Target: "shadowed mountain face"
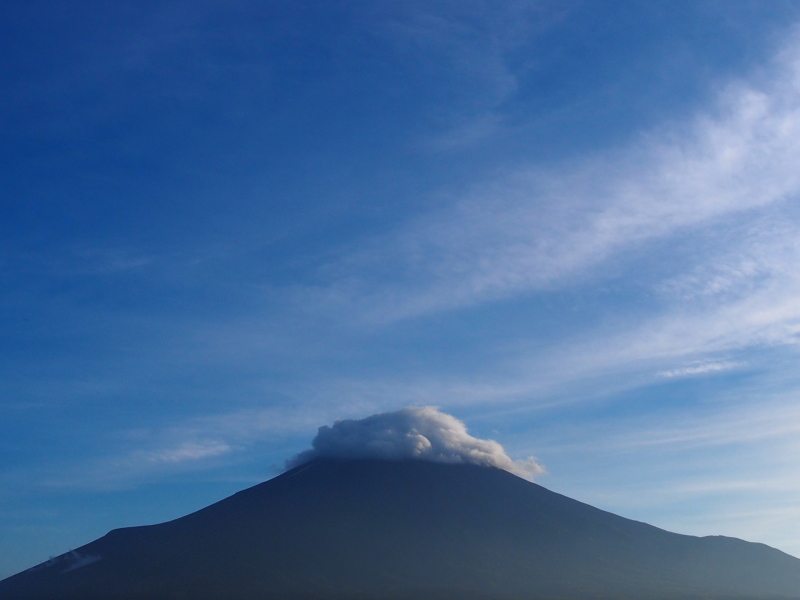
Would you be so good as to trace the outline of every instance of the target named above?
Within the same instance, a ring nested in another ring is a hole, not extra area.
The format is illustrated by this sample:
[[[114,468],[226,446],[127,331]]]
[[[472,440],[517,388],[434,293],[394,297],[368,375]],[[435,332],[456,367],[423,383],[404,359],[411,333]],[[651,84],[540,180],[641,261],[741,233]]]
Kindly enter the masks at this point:
[[[699,538],[674,534],[611,514],[551,492],[499,469],[466,465],[449,465],[418,461],[316,460],[187,516],[164,524],[116,530],[78,550],[0,582],[0,599],[80,599],[229,599],[499,599],[740,599],[800,598],[800,561],[767,546],[724,537]]]

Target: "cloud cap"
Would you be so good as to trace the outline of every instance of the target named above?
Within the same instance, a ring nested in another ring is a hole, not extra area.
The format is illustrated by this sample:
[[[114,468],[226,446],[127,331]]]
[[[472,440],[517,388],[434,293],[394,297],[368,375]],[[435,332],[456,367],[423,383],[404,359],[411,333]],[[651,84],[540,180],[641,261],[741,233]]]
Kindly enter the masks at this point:
[[[292,468],[319,457],[327,458],[356,459],[370,458],[390,460],[413,459],[444,463],[460,463],[499,468],[528,479],[546,472],[533,456],[521,461],[513,461],[497,441],[476,438],[470,435],[462,421],[431,406],[418,407],[411,406],[396,411],[380,413],[358,420],[338,420],[331,426],[321,426],[312,442],[312,448],[287,461],[287,468]]]

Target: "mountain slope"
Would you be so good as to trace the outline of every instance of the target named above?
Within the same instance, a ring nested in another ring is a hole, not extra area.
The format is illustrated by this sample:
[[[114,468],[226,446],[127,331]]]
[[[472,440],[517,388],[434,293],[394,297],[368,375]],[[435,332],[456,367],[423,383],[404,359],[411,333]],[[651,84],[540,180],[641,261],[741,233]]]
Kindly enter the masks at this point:
[[[116,530],[70,554],[0,582],[0,599],[194,599],[407,598],[646,599],[800,598],[800,561],[767,546],[721,537],[699,538],[674,534],[590,507],[498,469],[466,465],[446,465],[420,461],[316,460],[185,517],[164,524]]]

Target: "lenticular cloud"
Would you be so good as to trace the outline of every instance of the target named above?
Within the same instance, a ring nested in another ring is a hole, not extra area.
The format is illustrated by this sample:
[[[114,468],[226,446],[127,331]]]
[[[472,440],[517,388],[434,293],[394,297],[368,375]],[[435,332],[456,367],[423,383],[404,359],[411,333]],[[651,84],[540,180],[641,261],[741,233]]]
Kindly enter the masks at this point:
[[[312,443],[313,448],[299,454],[287,462],[287,468],[292,468],[319,457],[351,459],[371,458],[392,460],[413,459],[445,463],[464,463],[496,467],[529,479],[545,471],[532,457],[522,461],[512,461],[500,444],[492,440],[479,439],[469,435],[463,422],[432,407],[407,407],[397,411],[381,413],[359,420],[338,420],[330,427],[326,426],[320,427]]]

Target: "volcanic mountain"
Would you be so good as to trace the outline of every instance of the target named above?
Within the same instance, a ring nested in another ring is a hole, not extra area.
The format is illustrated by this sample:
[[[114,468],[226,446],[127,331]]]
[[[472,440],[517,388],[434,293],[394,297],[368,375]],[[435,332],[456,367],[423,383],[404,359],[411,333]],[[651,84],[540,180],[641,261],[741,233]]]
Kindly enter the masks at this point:
[[[351,460],[317,459],[187,516],[163,524],[114,530],[92,543],[0,582],[0,598],[9,600],[224,599],[507,599],[546,600],[633,599],[737,599],[800,598],[800,560],[769,547],[726,537],[695,537],[676,534],[611,514],[563,496],[497,468],[407,460]]]

